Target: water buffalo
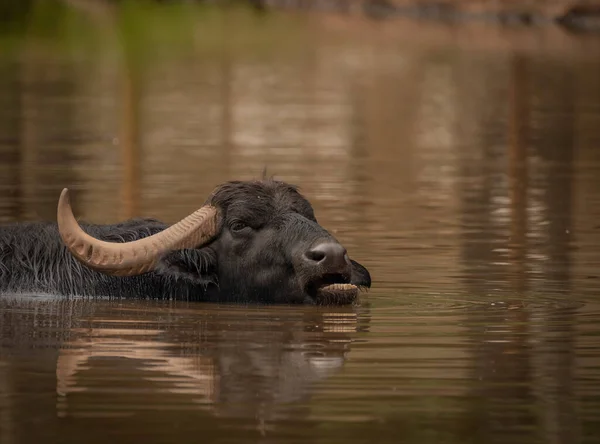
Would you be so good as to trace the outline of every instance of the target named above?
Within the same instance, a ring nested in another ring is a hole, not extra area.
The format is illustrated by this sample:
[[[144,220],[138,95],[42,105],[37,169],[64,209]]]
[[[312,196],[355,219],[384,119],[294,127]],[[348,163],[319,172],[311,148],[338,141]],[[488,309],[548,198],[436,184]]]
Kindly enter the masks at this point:
[[[349,258],[345,248],[317,222],[311,205],[293,185],[272,179],[252,181],[231,181],[218,186],[199,209],[171,227],[155,219],[135,219],[111,225],[78,224],[71,210],[68,190],[64,189],[58,202],[57,223],[37,222],[8,225],[0,228],[0,293],[37,293],[69,295],[188,299],[217,302],[240,302],[326,304],[351,304],[356,300],[359,290],[372,286],[370,275],[366,268]]]

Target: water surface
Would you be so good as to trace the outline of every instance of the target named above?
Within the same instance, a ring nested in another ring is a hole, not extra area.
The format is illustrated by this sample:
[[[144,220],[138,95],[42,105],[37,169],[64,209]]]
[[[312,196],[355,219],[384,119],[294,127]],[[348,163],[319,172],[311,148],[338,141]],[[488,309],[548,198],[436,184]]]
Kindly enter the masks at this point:
[[[115,42],[94,51],[77,48],[51,49],[32,41],[0,56],[0,222],[55,218],[57,198],[65,185],[72,189],[76,216],[102,224],[140,215],[174,222],[197,208],[216,185],[226,180],[258,178],[265,166],[276,177],[299,185],[314,206],[318,220],[346,245],[351,255],[370,269],[374,286],[357,307],[299,307],[223,306],[190,302],[68,299],[42,295],[0,296],[0,443],[189,442],[365,442],[548,443],[594,443],[600,435],[600,229],[600,57],[592,36],[560,45],[532,45],[533,36],[507,34],[508,44],[483,44],[498,41],[497,32],[430,41],[435,32],[413,33],[411,39],[366,33],[360,40],[338,23],[329,23],[329,31],[312,32],[304,44],[249,50],[202,51],[193,45],[171,52],[147,50],[142,60],[125,58]]]

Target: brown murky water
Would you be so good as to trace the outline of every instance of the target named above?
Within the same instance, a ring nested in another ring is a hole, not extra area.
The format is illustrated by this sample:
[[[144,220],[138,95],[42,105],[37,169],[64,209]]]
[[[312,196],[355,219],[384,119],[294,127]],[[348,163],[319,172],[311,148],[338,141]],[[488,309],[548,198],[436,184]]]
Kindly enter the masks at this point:
[[[314,204],[317,216],[373,274],[373,288],[355,308],[217,306],[197,303],[73,300],[0,296],[0,443],[319,442],[596,443],[600,432],[600,52],[548,47],[518,51],[474,45],[426,44],[394,38],[340,38],[340,30],[334,38],[316,37],[297,49],[209,58],[187,50],[180,55],[150,55],[142,68],[133,68],[109,51],[49,52],[30,47],[0,57],[0,221],[53,219],[60,189],[73,188],[76,215],[101,223],[142,214],[173,222],[196,207],[220,181],[260,177],[264,166],[277,177],[298,184]]]

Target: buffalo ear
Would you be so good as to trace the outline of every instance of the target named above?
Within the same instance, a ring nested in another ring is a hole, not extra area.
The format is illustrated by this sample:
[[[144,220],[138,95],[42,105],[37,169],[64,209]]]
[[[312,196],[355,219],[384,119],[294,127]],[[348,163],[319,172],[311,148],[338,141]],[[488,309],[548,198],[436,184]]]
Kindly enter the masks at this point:
[[[161,259],[155,271],[159,274],[171,279],[180,279],[195,285],[202,285],[206,286],[210,284],[218,285],[216,256],[213,250],[205,248],[203,249],[184,249],[171,252]]]
[[[355,285],[370,288],[371,286],[371,277],[369,271],[363,266],[354,260],[350,259],[352,266],[352,275],[351,282]]]

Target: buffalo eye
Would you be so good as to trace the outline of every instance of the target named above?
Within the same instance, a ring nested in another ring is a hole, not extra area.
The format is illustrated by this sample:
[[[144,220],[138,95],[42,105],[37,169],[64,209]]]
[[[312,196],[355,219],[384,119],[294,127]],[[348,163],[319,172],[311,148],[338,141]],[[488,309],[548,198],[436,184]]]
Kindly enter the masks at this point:
[[[245,230],[250,228],[248,225],[241,221],[234,221],[230,226],[230,230],[235,233],[239,233]]]

